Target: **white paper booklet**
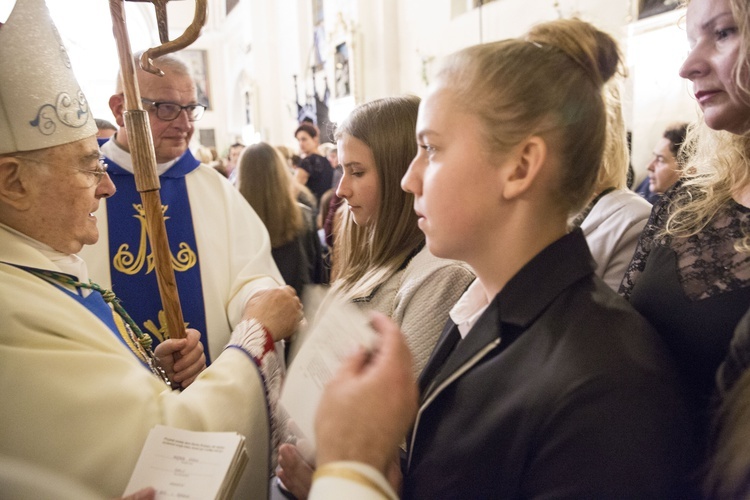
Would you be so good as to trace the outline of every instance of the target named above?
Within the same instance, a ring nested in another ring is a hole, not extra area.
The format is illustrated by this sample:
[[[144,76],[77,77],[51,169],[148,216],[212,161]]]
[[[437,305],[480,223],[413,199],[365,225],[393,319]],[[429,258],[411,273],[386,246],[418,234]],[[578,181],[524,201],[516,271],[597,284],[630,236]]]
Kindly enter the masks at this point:
[[[123,496],[131,494],[143,488],[152,487],[156,490],[156,499],[176,498],[201,500],[231,498],[235,488],[247,461],[244,436],[231,432],[195,432],[161,425],[157,425],[150,432]]]
[[[305,339],[288,370],[280,398],[280,404],[289,416],[286,429],[297,438],[298,449],[309,463],[314,462],[314,420],[324,386],[340,366],[343,360],[359,346],[363,346],[369,350],[373,349],[377,340],[377,335],[370,325],[368,317],[353,304],[328,296],[318,308],[314,322],[305,334]],[[308,301],[306,300],[304,309],[308,310]]]

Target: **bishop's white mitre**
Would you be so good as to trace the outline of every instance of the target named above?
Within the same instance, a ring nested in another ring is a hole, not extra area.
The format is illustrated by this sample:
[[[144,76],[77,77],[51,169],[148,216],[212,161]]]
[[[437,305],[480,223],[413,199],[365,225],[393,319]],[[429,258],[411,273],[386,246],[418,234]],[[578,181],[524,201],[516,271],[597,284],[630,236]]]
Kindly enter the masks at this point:
[[[0,154],[41,149],[70,143],[95,135],[97,130],[87,102],[74,75],[68,55],[44,1],[40,0],[18,0],[7,21],[0,29]]]

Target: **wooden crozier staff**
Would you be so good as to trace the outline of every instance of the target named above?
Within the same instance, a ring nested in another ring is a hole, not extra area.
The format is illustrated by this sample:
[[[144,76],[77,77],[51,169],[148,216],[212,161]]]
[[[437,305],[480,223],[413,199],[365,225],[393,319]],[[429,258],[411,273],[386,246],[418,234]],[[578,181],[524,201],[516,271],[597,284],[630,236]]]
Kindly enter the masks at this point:
[[[169,247],[159,191],[160,183],[157,172],[155,154],[147,113],[142,107],[140,94],[125,20],[124,1],[147,1],[155,5],[161,45],[145,51],[140,60],[140,65],[143,70],[163,77],[163,72],[153,65],[152,60],[162,55],[183,49],[196,40],[206,20],[207,0],[196,0],[196,8],[193,22],[182,35],[173,41],[168,41],[166,4],[170,0],[109,0],[110,8],[122,76],[126,110],[124,116],[128,133],[136,186],[141,196],[145,214],[147,231],[151,246],[159,291],[166,318],[167,335],[171,338],[185,338],[185,328]]]

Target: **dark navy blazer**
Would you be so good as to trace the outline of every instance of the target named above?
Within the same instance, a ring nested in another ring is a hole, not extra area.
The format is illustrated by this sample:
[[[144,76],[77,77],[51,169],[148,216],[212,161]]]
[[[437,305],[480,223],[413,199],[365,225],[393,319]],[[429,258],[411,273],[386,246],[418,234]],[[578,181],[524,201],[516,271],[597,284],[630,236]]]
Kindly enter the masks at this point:
[[[408,499],[555,498],[663,498],[692,496],[685,480],[694,461],[693,428],[670,356],[654,330],[628,303],[594,275],[595,266],[582,233],[578,229],[550,245],[523,267],[492,301],[465,339],[452,348],[458,330],[450,320],[420,378],[421,402],[415,425],[407,441],[403,497]]]

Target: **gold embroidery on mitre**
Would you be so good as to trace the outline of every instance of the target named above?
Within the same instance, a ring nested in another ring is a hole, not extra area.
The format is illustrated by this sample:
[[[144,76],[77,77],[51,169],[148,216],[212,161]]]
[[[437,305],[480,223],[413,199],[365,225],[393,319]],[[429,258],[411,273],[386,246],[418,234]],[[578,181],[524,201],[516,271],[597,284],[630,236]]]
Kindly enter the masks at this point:
[[[148,236],[144,206],[140,204],[132,204],[137,214],[132,216],[138,220],[141,228],[139,236],[140,240],[137,247],[137,256],[129,251],[130,246],[127,242],[120,245],[113,259],[113,266],[117,271],[129,275],[134,275],[140,272],[142,268],[146,265],[146,274],[150,273],[154,268],[154,262],[153,251],[147,255],[146,252]],[[181,242],[176,256],[170,253],[170,261],[173,269],[177,272],[184,272],[195,266],[197,262],[197,256],[186,242]],[[162,213],[166,214],[169,205],[162,205]],[[165,221],[171,217],[164,216]]]
[[[144,324],[145,329],[155,338],[160,342],[170,338],[167,329],[166,316],[163,310],[159,310],[157,318],[159,325],[158,327],[152,320],[147,320]],[[189,324],[190,323],[186,322],[184,324],[185,329],[187,329]]]

